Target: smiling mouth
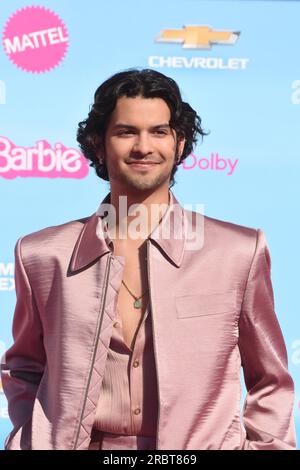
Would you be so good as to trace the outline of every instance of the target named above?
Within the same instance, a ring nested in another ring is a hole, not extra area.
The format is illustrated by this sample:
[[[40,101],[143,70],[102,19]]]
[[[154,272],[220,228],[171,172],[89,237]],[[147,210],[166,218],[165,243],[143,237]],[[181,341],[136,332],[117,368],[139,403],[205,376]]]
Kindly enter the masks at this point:
[[[131,169],[142,170],[148,170],[155,167],[156,166],[160,164],[157,162],[153,162],[149,161],[145,162],[141,162],[137,161],[138,162],[132,162],[127,164],[133,168]]]
[[[159,164],[158,162],[148,161],[133,161],[135,162],[130,162],[127,164],[132,165],[154,165]]]

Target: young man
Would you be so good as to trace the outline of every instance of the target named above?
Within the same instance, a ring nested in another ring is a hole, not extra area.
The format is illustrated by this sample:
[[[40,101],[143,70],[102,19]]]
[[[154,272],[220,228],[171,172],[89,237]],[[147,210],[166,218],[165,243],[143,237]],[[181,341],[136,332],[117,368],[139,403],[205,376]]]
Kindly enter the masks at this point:
[[[179,204],[171,190],[178,165],[191,153],[198,134],[205,135],[198,115],[181,97],[178,87],[173,80],[156,71],[132,69],[112,76],[97,89],[93,106],[86,120],[80,123],[77,137],[84,155],[90,160],[99,177],[109,181],[110,191],[94,214],[86,218],[47,228],[20,238],[15,248],[17,301],[13,325],[14,342],[2,361],[2,380],[14,429],[6,440],[5,449],[64,449],[68,450],[147,449],[242,449],[265,450],[294,449],[296,445],[293,418],[293,381],[288,372],[286,348],[276,316],[270,273],[270,257],[263,231],[218,220],[186,210]],[[241,417],[240,408],[241,388],[239,375],[242,366],[248,393]]]

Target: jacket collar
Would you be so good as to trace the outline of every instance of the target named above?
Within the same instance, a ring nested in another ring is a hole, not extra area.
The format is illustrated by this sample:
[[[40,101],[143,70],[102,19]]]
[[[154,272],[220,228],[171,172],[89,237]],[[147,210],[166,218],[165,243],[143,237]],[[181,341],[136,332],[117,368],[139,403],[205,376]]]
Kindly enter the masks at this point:
[[[106,225],[103,221],[104,215],[98,215],[102,213],[101,206],[110,202],[110,193],[108,193],[100,204],[95,213],[88,217],[80,234],[76,242],[72,256],[70,266],[71,271],[76,271],[85,267],[103,255],[113,250],[110,247],[110,240],[106,231]],[[169,190],[169,205],[160,222],[150,234],[148,238],[158,245],[166,256],[170,260],[178,267],[180,266],[184,255],[185,235],[185,224],[184,211],[171,190]]]

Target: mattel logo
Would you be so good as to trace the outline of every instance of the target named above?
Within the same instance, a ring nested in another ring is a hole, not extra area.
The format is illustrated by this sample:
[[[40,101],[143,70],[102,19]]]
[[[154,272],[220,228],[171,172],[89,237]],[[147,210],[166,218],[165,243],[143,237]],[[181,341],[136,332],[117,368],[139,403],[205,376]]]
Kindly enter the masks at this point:
[[[238,159],[231,160],[230,158],[221,158],[218,153],[211,153],[209,158],[199,157],[192,153],[191,153],[188,158],[184,160],[182,165],[184,170],[192,170],[195,168],[202,170],[207,170],[224,171],[229,177],[234,173],[236,166],[238,162]]]
[[[38,140],[35,147],[26,148],[21,146],[17,146],[6,137],[0,137],[0,176],[8,179],[12,179],[18,176],[25,177],[43,177],[54,178],[58,177],[67,178],[83,178],[87,176],[89,170],[87,162],[84,156],[76,149],[66,147],[61,143],[56,143],[53,148],[46,140]]]
[[[12,263],[4,263],[0,262],[0,291],[11,291],[15,289],[14,272],[14,264]]]
[[[3,32],[3,42],[4,50],[11,62],[21,69],[27,72],[40,73],[49,71],[60,64],[66,54],[69,43],[69,38],[66,26],[61,18],[54,12],[42,6],[28,6],[14,12],[5,24]]]

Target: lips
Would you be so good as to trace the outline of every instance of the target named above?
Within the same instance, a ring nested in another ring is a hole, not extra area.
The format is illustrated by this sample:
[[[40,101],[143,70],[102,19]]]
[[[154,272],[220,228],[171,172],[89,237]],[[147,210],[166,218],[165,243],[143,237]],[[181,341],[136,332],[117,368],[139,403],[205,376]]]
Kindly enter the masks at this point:
[[[127,163],[130,165],[134,164],[132,165],[146,165],[155,164],[159,164],[158,162],[150,161],[134,161],[132,162]]]
[[[134,162],[129,162],[128,165],[131,166],[132,170],[136,171],[140,171],[142,172],[147,171],[151,171],[156,166],[160,164],[158,162],[150,161],[132,161]]]

